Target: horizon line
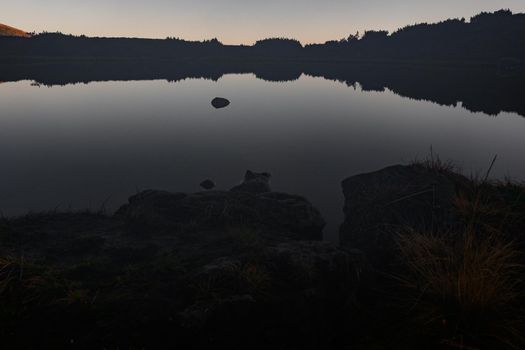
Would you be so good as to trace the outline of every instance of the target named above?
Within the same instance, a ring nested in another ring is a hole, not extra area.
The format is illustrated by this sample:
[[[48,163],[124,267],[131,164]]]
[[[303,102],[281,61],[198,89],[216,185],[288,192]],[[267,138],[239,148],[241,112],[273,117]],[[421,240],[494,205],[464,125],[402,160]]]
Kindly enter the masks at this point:
[[[346,39],[353,33],[348,33],[346,37],[327,40],[323,42],[304,42],[296,38],[285,36],[270,36],[257,39],[250,43],[227,43],[223,41],[217,36],[210,38],[204,38],[192,40],[190,39],[186,39],[176,36],[155,37],[149,36],[142,37],[136,36],[102,36],[96,35],[92,36],[84,34],[65,33],[59,30],[51,31],[44,30],[40,32],[32,31],[27,31],[11,25],[11,24],[0,23],[1,24],[19,30],[31,35],[52,34],[59,33],[67,36],[84,37],[94,39],[122,39],[157,40],[165,40],[170,38],[177,39],[189,42],[203,42],[217,40],[223,45],[228,46],[252,46],[260,41],[270,39],[277,39],[294,40],[298,42],[303,46],[314,45],[321,45],[333,41],[337,41]],[[432,25],[442,23],[451,20],[459,20],[464,19],[466,23],[470,23],[471,19],[481,14],[494,14],[500,12],[509,12],[513,15],[525,15],[525,12],[514,12],[508,8],[503,8],[495,11],[482,11],[470,16],[468,19],[465,17],[452,17],[439,20],[432,22],[416,22],[411,24],[407,24],[391,31],[384,29],[367,29],[360,31],[359,30],[355,33],[362,33],[362,35],[370,31],[386,31],[389,36],[405,28],[420,25]]]

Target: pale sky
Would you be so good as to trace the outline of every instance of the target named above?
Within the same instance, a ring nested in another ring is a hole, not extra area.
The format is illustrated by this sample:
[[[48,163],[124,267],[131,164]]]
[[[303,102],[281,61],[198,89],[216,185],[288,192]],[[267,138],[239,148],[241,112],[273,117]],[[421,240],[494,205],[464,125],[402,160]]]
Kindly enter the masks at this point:
[[[120,36],[158,38],[174,36],[190,40],[202,40],[216,37],[226,44],[250,44],[259,39],[270,37],[293,37],[304,43],[320,42],[346,37],[351,33],[368,29],[386,29],[391,31],[408,24],[423,22],[433,22],[449,18],[469,17],[482,11],[491,11],[507,8],[515,12],[525,12],[525,0],[266,0],[262,1],[248,0],[43,0],[30,0],[16,1],[0,0],[0,22],[28,31],[55,31],[92,36]]]

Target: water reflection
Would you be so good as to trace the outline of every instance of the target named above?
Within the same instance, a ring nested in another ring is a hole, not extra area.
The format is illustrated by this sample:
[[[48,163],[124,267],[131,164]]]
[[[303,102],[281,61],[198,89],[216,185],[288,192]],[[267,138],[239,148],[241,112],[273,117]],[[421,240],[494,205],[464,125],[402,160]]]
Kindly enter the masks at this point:
[[[282,64],[276,69],[245,67],[240,70],[245,74],[236,74],[210,66],[198,72],[189,70],[190,64],[176,67],[120,64],[106,63],[93,65],[69,64],[56,69],[49,67],[2,71],[0,80],[11,82],[28,78],[45,86],[39,88],[27,80],[0,85],[0,159],[2,166],[2,180],[0,184],[0,209],[7,215],[66,207],[96,209],[105,202],[110,210],[123,203],[129,195],[140,189],[157,188],[178,191],[198,191],[201,180],[212,178],[220,188],[229,188],[238,182],[246,169],[272,172],[274,189],[305,195],[319,207],[328,221],[327,236],[333,240],[342,216],[342,198],[339,182],[348,176],[425,156],[431,144],[443,157],[455,160],[468,172],[486,168],[494,153],[500,156],[493,175],[525,178],[525,165],[521,159],[525,144],[525,125],[523,101],[513,97],[519,94],[518,83],[515,78],[498,77],[494,72],[484,75],[466,72],[454,74],[448,70],[439,74],[424,70],[402,77],[408,68],[375,67],[348,69],[340,76],[337,67],[307,70],[297,66],[287,72]],[[214,96],[225,96],[233,102],[227,109],[215,110],[209,103]],[[86,85],[59,85],[91,81],[99,82]],[[500,118],[489,118],[488,114],[500,113]],[[122,82],[129,79],[145,81]]]
[[[190,78],[202,78],[216,81],[226,74],[254,73],[257,78],[267,81],[286,82],[297,80],[303,74],[342,82],[349,86],[353,86],[358,83],[366,91],[381,91],[388,89],[399,95],[418,100],[425,100],[448,106],[454,106],[459,103],[469,111],[495,115],[501,112],[515,112],[525,117],[525,101],[522,97],[523,84],[525,77],[521,71],[512,76],[491,65],[448,65],[438,66],[399,64],[314,63],[310,62],[298,63],[210,62],[205,61],[201,62],[143,61],[95,61],[5,65],[0,65],[0,81],[34,80],[38,84],[49,86],[105,81],[154,80],[161,79],[174,82]]]

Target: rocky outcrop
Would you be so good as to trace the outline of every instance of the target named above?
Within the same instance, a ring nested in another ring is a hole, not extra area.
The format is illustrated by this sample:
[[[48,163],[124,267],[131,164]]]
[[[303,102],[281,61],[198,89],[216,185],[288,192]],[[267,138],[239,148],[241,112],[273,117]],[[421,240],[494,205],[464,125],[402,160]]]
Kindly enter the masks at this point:
[[[155,191],[144,191],[130,198],[129,203],[112,216],[100,214],[50,214],[34,215],[0,222],[0,260],[6,276],[18,276],[2,296],[14,308],[18,296],[24,296],[24,312],[0,327],[4,343],[17,342],[11,348],[60,348],[73,342],[87,348],[115,347],[130,348],[194,348],[225,347],[233,349],[302,348],[335,347],[337,337],[353,338],[350,332],[360,320],[352,316],[364,262],[360,253],[319,240],[324,223],[318,211],[304,198],[270,191],[269,176],[248,172],[243,183],[230,191],[212,191],[190,194]],[[14,256],[20,251],[24,251],[23,260],[2,258]],[[26,333],[42,335],[37,337],[23,337]],[[262,191],[262,182],[268,187]]]
[[[209,191],[189,194],[150,190],[142,192],[130,198],[128,204],[119,209],[116,215],[126,221],[133,230],[148,234],[152,232],[156,233],[170,231],[189,225],[205,228],[212,228],[216,229],[235,226],[262,228],[266,233],[275,232],[293,239],[321,240],[325,222],[320,213],[309,201],[302,197],[283,193],[272,192],[268,183],[269,174],[258,174],[248,171],[242,184],[228,191]]]
[[[454,208],[454,201],[458,184],[467,181],[462,176],[451,173],[447,174],[418,165],[408,166],[396,165],[375,172],[353,176],[343,181],[342,185],[345,198],[344,213],[346,218],[340,229],[340,240],[342,245],[359,249],[365,252],[371,261],[381,265],[387,264],[395,253],[394,236],[407,228],[418,231],[442,231],[454,225],[457,220]]]
[[[113,216],[96,213],[45,213],[0,220],[0,279],[2,303],[0,309],[0,335],[7,348],[63,348],[72,344],[81,348],[212,348],[245,349],[394,348],[398,349],[443,348],[443,334],[457,336],[457,323],[441,317],[423,328],[420,315],[428,316],[429,305],[443,304],[442,293],[427,294],[427,281],[404,273],[409,266],[396,263],[395,233],[407,230],[458,233],[456,225],[464,227],[465,211],[471,209],[472,200],[482,208],[470,226],[478,234],[498,229],[514,242],[521,242],[525,221],[524,187],[512,184],[474,182],[444,169],[421,166],[394,166],[376,172],[354,176],[343,182],[346,218],[340,230],[343,247],[318,240],[323,222],[317,210],[304,198],[270,191],[269,174],[247,171],[243,183],[228,191],[211,191],[192,194],[148,191],[137,194]],[[458,303],[444,304],[444,315],[453,314]],[[521,299],[517,298],[506,309],[518,310]],[[400,278],[415,287],[406,289]],[[465,318],[464,308],[459,308],[458,316]],[[452,334],[443,326],[453,324]],[[445,270],[444,281],[450,278],[449,270]],[[511,282],[523,279],[516,273]],[[476,307],[472,316],[478,318],[480,314]],[[460,253],[459,268],[465,267]],[[484,274],[493,272],[481,265]],[[513,270],[522,263],[511,264]],[[494,276],[500,271],[496,263]]]

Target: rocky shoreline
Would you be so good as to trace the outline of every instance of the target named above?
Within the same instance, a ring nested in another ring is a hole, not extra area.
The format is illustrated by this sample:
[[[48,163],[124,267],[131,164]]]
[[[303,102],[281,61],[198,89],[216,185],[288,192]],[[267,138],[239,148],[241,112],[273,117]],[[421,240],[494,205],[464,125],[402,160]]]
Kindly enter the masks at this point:
[[[483,237],[497,228],[522,251],[525,240],[525,192],[523,186],[473,181],[435,163],[390,167],[373,173],[354,176],[343,181],[345,220],[340,229],[341,245],[321,241],[325,223],[318,210],[303,197],[270,191],[269,174],[247,172],[244,182],[228,191],[211,190],[190,194],[149,190],[136,194],[112,216],[95,213],[44,213],[0,221],[0,337],[14,348],[198,348],[214,346],[293,349],[344,346],[360,349],[454,348],[456,339],[446,326],[429,327],[419,324],[411,309],[397,299],[408,294],[398,282],[400,276],[412,276],[398,239],[406,234],[427,233],[444,237],[468,227]],[[490,335],[477,338],[465,332],[461,339],[476,348],[490,348],[499,341]],[[468,219],[469,204],[476,213],[475,220]],[[521,294],[504,307],[524,301]],[[487,210],[489,205],[499,209]]]

